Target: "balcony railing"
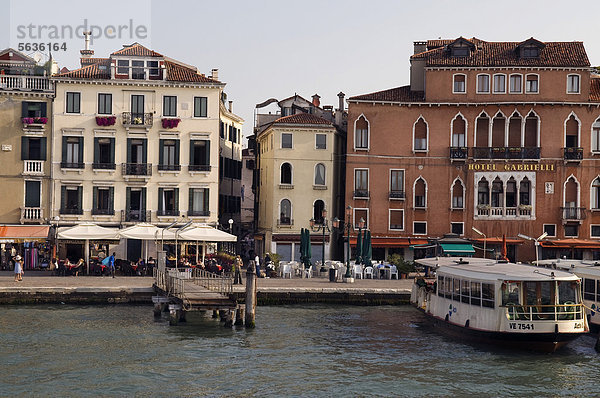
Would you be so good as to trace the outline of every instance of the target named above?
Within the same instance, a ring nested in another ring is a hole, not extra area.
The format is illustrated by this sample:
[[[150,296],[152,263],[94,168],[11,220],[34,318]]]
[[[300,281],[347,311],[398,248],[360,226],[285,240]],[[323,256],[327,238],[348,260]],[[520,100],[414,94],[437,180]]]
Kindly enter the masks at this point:
[[[30,76],[8,75],[0,75],[0,89],[13,90],[47,91],[53,91],[53,84],[47,77],[39,76]]]
[[[71,215],[82,215],[83,213],[83,209],[79,208],[60,208],[60,214]]]
[[[209,217],[210,215],[210,211],[208,210],[199,210],[195,211],[191,210],[187,212],[188,217]]]
[[[540,159],[540,147],[473,147],[472,155],[474,159]]]
[[[42,160],[25,160],[24,163],[24,169],[23,174],[26,175],[43,175],[44,173],[44,161]]]
[[[289,217],[283,217],[279,219],[277,219],[277,226],[290,226],[294,225],[294,220]]]
[[[22,207],[21,212],[20,223],[28,222],[39,222],[43,221],[43,208],[39,207]]]
[[[367,199],[370,197],[370,193],[369,190],[354,190],[353,195],[354,198],[363,199]]]
[[[523,205],[506,207],[492,207],[488,205],[478,205],[476,210],[477,216],[490,217],[526,217],[524,218],[531,217],[532,213],[532,206],[527,205]]]
[[[176,210],[172,209],[170,210],[157,210],[157,213],[156,211],[157,216],[179,216],[180,213],[179,210]]]
[[[583,159],[583,148],[581,147],[568,147],[564,148],[564,160],[571,161],[579,161]]]
[[[586,217],[586,208],[578,207],[561,207],[562,217],[563,220],[580,221],[585,219]]]
[[[82,162],[75,162],[77,163],[71,162],[61,162],[61,168],[68,169],[81,169],[85,168],[85,164]]]
[[[201,172],[210,172],[211,170],[211,165],[189,165],[188,167],[188,171]]]
[[[152,176],[152,164],[142,163],[123,163],[122,166],[122,171],[123,175],[146,176]]]
[[[121,222],[151,222],[151,210],[121,210]]]
[[[116,168],[116,167],[115,163],[93,163],[92,167],[94,168],[92,169],[111,170],[115,170]]]
[[[161,171],[180,171],[181,169],[181,165],[162,164],[159,164],[158,166],[158,170]]]
[[[401,190],[393,190],[389,191],[389,199],[405,199],[405,192]]]
[[[94,215],[114,215],[115,213],[114,209],[92,209],[91,214]]]
[[[450,158],[454,160],[466,160],[468,156],[468,148],[466,147],[450,147]]]
[[[125,127],[151,128],[153,125],[153,113],[142,113],[122,112],[122,122]]]

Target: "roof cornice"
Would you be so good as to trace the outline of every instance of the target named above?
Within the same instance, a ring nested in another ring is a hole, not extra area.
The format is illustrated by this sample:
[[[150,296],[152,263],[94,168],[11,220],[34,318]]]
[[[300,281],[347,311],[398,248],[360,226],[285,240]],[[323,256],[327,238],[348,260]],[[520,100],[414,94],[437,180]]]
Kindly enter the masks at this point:
[[[192,82],[180,82],[164,80],[157,80],[149,81],[122,79],[81,79],[66,77],[51,77],[50,79],[56,83],[82,84],[99,85],[117,85],[143,87],[179,87],[202,88],[221,88],[225,87],[226,83]]]

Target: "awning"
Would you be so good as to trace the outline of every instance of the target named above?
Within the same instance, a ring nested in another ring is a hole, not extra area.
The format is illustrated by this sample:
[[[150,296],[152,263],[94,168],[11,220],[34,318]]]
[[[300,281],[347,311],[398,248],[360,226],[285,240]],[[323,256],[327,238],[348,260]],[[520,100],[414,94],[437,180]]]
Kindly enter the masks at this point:
[[[496,244],[503,244],[503,238],[501,237],[490,237],[485,239],[481,238],[473,238],[469,240],[479,243],[483,243],[485,240],[486,244],[489,244],[493,245]],[[506,237],[506,243],[509,244],[520,244],[524,243],[524,239],[514,238],[510,238]]]
[[[35,241],[42,242],[47,241],[50,227],[49,226],[35,225],[21,225],[15,226],[5,225],[0,227],[0,243],[12,243],[33,242]]]
[[[598,241],[582,239],[564,239],[560,240],[548,240],[540,241],[539,244],[543,247],[547,248],[580,249],[595,249],[600,250],[600,242]]]
[[[403,247],[411,247],[411,245],[427,244],[428,243],[427,239],[412,238],[400,237],[377,237],[371,236],[371,247],[392,247],[396,248]],[[358,239],[354,236],[355,237],[350,237],[350,245],[355,247]]]
[[[440,243],[444,254],[448,254],[456,256],[465,255],[471,255],[475,253],[475,251],[472,244],[464,243]]]

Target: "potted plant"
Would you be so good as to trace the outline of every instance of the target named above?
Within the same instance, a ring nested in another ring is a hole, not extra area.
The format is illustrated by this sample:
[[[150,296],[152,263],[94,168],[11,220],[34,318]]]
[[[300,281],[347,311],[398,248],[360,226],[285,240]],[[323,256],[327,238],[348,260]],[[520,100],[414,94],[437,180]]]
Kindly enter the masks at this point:
[[[162,127],[165,128],[176,128],[178,125],[180,121],[180,119],[178,118],[163,118],[162,121]]]
[[[477,204],[477,209],[482,210],[489,210],[491,208],[489,204],[479,204],[478,206]]]
[[[401,255],[397,254],[393,254],[388,257],[388,260],[391,264],[396,266],[401,279],[406,279],[409,273],[415,270],[414,262],[405,260]]]
[[[96,122],[98,126],[111,126],[115,124],[116,122],[116,117],[114,116],[97,116],[96,118]]]
[[[133,119],[133,124],[140,125],[138,124],[142,124],[142,122],[143,122],[141,117],[137,117]]]

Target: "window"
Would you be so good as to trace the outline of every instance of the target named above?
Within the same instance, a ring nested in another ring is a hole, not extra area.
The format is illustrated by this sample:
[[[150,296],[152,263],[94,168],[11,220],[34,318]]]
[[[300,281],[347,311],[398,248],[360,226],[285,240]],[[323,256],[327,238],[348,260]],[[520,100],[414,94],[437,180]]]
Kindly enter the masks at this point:
[[[525,89],[526,93],[538,93],[539,87],[538,75],[527,75],[526,78],[526,87]]]
[[[115,138],[108,138],[94,137],[94,156],[93,169],[115,169]]]
[[[320,163],[315,166],[315,173],[314,184],[317,185],[325,185],[325,166],[321,163]]]
[[[505,93],[506,91],[506,75],[502,74],[497,74],[493,76],[494,85],[493,90],[494,93]]]
[[[354,197],[369,197],[369,169],[355,169],[354,193]]]
[[[480,306],[481,304],[481,283],[473,281],[471,281],[471,305],[475,305]]]
[[[83,214],[82,205],[82,186],[61,186],[61,205],[60,214]]]
[[[25,207],[32,208],[37,208],[41,207],[41,201],[40,197],[41,191],[41,181],[25,181]]]
[[[598,119],[593,123],[592,128],[592,151],[595,152],[600,152],[600,119]]]
[[[137,118],[141,119],[143,125],[144,119],[144,110],[145,112],[144,101],[145,103],[144,95],[132,95],[131,98],[131,114],[132,122]]]
[[[93,198],[92,215],[114,215],[114,187],[93,187]]]
[[[158,188],[159,194],[158,216],[179,216],[179,188]]]
[[[494,285],[492,284],[482,283],[481,286],[481,298],[482,296],[481,303],[482,307],[494,308],[495,304],[494,289]]]
[[[66,95],[66,113],[80,113],[80,97],[82,95],[78,92],[67,92]]]
[[[280,175],[280,184],[292,184],[292,168],[291,164],[287,163],[283,163],[281,166]]]
[[[506,188],[505,203],[507,208],[512,208],[517,207],[517,200],[516,193],[517,195],[516,182],[515,180],[512,176],[506,183]]]
[[[466,75],[462,74],[457,74],[453,76],[453,93],[466,93]]]
[[[509,92],[512,93],[521,93],[522,91],[522,76],[519,74],[514,74],[509,76]]]
[[[486,74],[479,74],[481,75],[477,75],[477,93],[489,93],[490,91],[490,76]]]
[[[527,46],[522,48],[522,57],[525,58],[535,58],[539,57],[539,48],[534,46]]]
[[[493,181],[492,185],[491,206],[494,207],[503,207],[504,203],[504,188],[502,180],[498,177]]]
[[[478,206],[485,206],[489,205],[489,185],[488,181],[484,178],[483,178],[479,181],[478,186]]]
[[[47,137],[25,137],[21,137],[21,160],[46,160],[46,155]]]
[[[207,97],[194,97],[194,117],[207,117]],[[221,122],[221,137],[224,138],[223,126],[223,122]]]
[[[427,233],[427,222],[423,221],[417,221],[413,222],[413,234],[418,235],[426,235]]]
[[[531,205],[531,184],[528,178],[524,176],[524,179],[520,182],[519,197],[519,204],[522,205],[527,206]]]
[[[389,212],[389,229],[392,230],[396,230],[400,231],[404,230],[404,210],[400,209],[390,209]]]
[[[451,222],[451,233],[461,236],[464,234],[464,223],[462,222]]]
[[[600,210],[600,177],[598,177],[593,180],[591,190],[591,206],[592,210]]]
[[[369,149],[369,124],[364,116],[360,116],[355,123],[355,149]]]
[[[600,238],[600,225],[591,225],[590,236],[590,237],[595,238]]]
[[[292,134],[290,133],[282,133],[281,136],[281,148],[291,148],[293,147],[292,138]]]
[[[188,216],[210,216],[209,205],[209,188],[189,188],[189,201]]]
[[[138,79],[142,80],[145,79],[145,73],[144,69],[145,63],[144,61],[137,60],[133,60],[132,62],[131,60],[132,68],[131,79]]]
[[[172,117],[178,116],[177,115],[177,97],[175,96],[164,96],[163,99],[163,116]]]
[[[149,70],[149,75],[152,76],[158,76],[159,74],[158,61],[147,61],[146,63],[147,67]]]
[[[179,140],[169,140],[161,139],[159,142],[159,170],[180,170],[179,161]]]
[[[22,112],[21,117],[24,118],[28,117],[31,118],[39,118],[47,116],[47,104],[44,102],[36,102],[22,101]]]
[[[290,200],[286,199],[283,199],[280,203],[280,213],[279,224],[282,225],[292,225],[291,214],[291,204]]]
[[[315,139],[316,140],[315,145],[316,149],[326,149],[327,147],[327,135],[325,134],[316,134]]]
[[[100,93],[99,95],[98,93],[98,114],[108,114],[108,115],[112,114],[112,94],[104,94]]]
[[[129,60],[118,60],[117,63],[117,74],[124,75],[128,75],[129,73]]]
[[[564,236],[567,237],[577,237],[578,235],[578,231],[579,225],[577,224],[566,224],[564,227]]]
[[[574,148],[579,147],[579,133],[580,125],[579,121],[575,115],[576,114],[571,114],[565,124],[565,148]]]
[[[413,146],[414,151],[427,151],[428,137],[428,125],[421,116],[414,125],[413,128],[414,144],[413,142],[414,148]]]
[[[359,224],[362,219],[364,221],[364,225],[363,229],[369,229],[369,223],[368,214],[369,210],[364,208],[355,208],[354,211],[354,228],[358,230],[360,226]]]
[[[325,205],[323,201],[319,199],[314,202],[313,207],[313,220],[314,220],[316,224],[322,225],[324,219],[323,214],[324,208],[325,210]]]
[[[63,137],[62,160],[61,167],[66,168],[83,168],[83,137]]]
[[[190,160],[189,171],[210,171],[210,140],[190,140]]]
[[[452,187],[452,209],[463,209],[464,207],[464,189],[462,184],[460,180],[456,179]]]
[[[466,147],[466,120],[459,113],[452,122],[452,147],[458,148],[462,148]]]
[[[426,208],[427,204],[427,200],[426,195],[427,189],[425,180],[420,177],[415,181],[414,188],[414,208]]]
[[[556,237],[556,224],[543,224],[543,232],[548,234],[546,235],[549,237]]]
[[[392,169],[390,172],[390,198],[395,199],[404,199],[404,170],[396,170]]]
[[[578,94],[580,91],[580,76],[578,75],[572,74],[574,75],[568,75],[567,78],[567,93],[572,94]]]

